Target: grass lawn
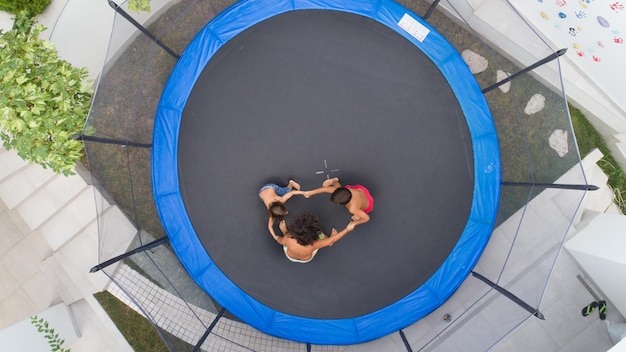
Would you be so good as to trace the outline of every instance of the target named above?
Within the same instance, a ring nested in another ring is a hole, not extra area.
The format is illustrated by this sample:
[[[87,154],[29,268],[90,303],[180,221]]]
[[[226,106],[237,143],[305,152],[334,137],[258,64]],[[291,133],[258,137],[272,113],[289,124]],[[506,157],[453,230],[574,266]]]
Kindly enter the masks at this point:
[[[122,334],[133,349],[138,352],[168,352],[168,349],[155,329],[149,321],[105,290],[104,292],[96,293],[94,296],[107,313]],[[171,348],[175,351],[192,351],[194,347],[164,332]]]
[[[604,155],[602,159],[598,161],[598,165],[608,177],[608,185],[613,189],[615,196],[615,202],[624,214],[626,214],[626,201],[624,197],[626,194],[626,176],[623,169],[617,163],[602,137],[579,110],[570,106],[570,110],[571,118],[577,140],[578,147],[582,158],[597,147]]]

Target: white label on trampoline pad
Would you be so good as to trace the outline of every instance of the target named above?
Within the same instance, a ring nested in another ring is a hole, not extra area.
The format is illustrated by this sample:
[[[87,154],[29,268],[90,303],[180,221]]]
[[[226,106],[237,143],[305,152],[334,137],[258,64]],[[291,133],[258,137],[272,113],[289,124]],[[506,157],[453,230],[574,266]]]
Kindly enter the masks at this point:
[[[398,23],[398,25],[411,35],[421,42],[424,40],[429,33],[430,30],[423,25],[412,17],[405,13]]]

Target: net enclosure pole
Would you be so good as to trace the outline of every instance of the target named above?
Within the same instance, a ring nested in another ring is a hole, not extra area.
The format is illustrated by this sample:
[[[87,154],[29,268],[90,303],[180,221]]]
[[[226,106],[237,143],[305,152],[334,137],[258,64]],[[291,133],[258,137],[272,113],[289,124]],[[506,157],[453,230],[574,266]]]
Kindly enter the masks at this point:
[[[107,144],[111,144],[129,146],[147,148],[151,148],[153,144],[147,143],[142,143],[113,139],[98,137],[81,134],[76,134],[71,137],[71,139],[76,140],[88,141],[102,143]]]
[[[168,237],[164,236],[154,241],[148,243],[142,246],[130,251],[110,259],[91,268],[89,273],[93,273],[103,269],[108,266],[130,256],[144,251],[155,247],[165,243],[169,241]]]
[[[111,7],[118,13],[122,16],[134,26],[147,36],[155,43],[165,50],[169,54],[177,59],[181,56],[175,52],[158,39],[155,35],[150,32],[144,27],[134,19],[117,4],[113,0],[108,0],[109,6]]]
[[[564,189],[577,190],[594,191],[599,189],[599,187],[594,185],[569,184],[563,184],[541,183],[514,182],[504,181],[502,183],[503,186],[512,186],[531,187],[535,187],[533,186],[540,187],[551,188]]]
[[[475,272],[476,271],[471,271],[471,274],[488,285],[493,288],[504,296],[508,298],[515,303],[541,320],[545,320],[544,316],[538,309],[531,306],[519,298],[509,291],[498,285],[482,275]]]
[[[500,81],[482,90],[483,94],[484,94],[506,83],[511,81],[519,76],[528,72],[534,69],[563,55],[567,52],[567,48],[563,48],[548,56],[538,61],[532,65],[527,67],[516,73],[507,77]]]
[[[441,0],[435,0],[430,6],[425,14],[424,13],[423,19],[426,20],[428,19],[440,1]]]
[[[193,352],[201,351],[200,349],[202,345],[211,332],[218,322],[220,318],[224,315],[226,310],[222,307],[210,325],[205,332],[198,341],[194,347],[192,351]]]

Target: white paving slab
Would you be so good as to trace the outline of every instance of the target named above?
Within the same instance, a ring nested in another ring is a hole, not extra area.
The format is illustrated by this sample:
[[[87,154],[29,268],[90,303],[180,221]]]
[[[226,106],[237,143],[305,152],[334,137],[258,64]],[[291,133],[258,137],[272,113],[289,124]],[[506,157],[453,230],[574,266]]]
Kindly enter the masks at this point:
[[[42,259],[29,242],[23,239],[0,258],[0,261],[18,283],[22,284],[26,282],[39,271],[39,264]]]
[[[66,345],[72,351],[123,352],[132,352],[133,350],[129,345],[107,314],[93,296],[89,296],[69,306],[71,308],[76,324],[80,330],[80,337]]]
[[[45,310],[47,308],[57,303],[61,300],[58,294],[59,288],[59,282],[39,271],[25,283],[22,286],[23,291],[34,305],[37,311]]]
[[[563,351],[576,351],[599,352],[603,352],[607,351],[612,347],[612,343],[608,342],[600,336],[595,328],[592,327],[588,327],[580,333],[575,336],[564,346]]]
[[[23,290],[21,288],[12,292],[12,294],[0,302],[0,330],[30,316],[38,311],[34,304],[30,300]]]
[[[53,251],[50,247],[48,243],[38,231],[34,231],[26,236],[25,240],[29,242],[36,253],[42,258],[46,258],[52,255]]]
[[[70,265],[70,268],[64,268],[69,275],[79,275],[80,277],[73,279],[76,281],[89,282],[89,286],[93,287],[92,291],[97,292],[102,291],[107,287],[110,282],[109,278],[101,272],[91,273],[88,271],[97,264],[98,240],[98,236],[96,223],[94,222],[70,242],[65,245],[60,251],[68,261],[60,263]]]
[[[7,268],[0,262],[0,302],[4,301],[7,298],[16,290],[21,286],[19,284],[11,274]]]
[[[76,175],[67,177],[60,175],[56,175],[53,179],[17,207],[17,211],[31,230],[35,230],[74,197],[86,187],[86,184],[82,178]]]
[[[515,351],[523,352],[534,351],[558,351],[560,348],[554,339],[550,336],[542,322],[537,319],[528,319],[521,328],[513,332],[507,344]]]
[[[73,281],[71,276],[64,270],[64,266],[59,261],[59,255],[56,254],[45,259],[41,266],[41,272],[59,284],[57,287],[58,291],[57,293],[64,303],[68,305],[80,300],[84,297],[80,289],[78,281]]]
[[[19,170],[20,172],[8,177],[0,183],[0,196],[8,208],[12,209],[25,199],[40,187],[53,178],[55,174],[50,169],[44,169],[38,165],[29,164]]]
[[[102,215],[103,223],[105,223],[108,228],[104,233],[115,234],[115,237],[108,237],[102,241],[106,243],[106,247],[101,246],[99,256],[96,258],[100,261],[107,260],[115,256],[125,253],[137,233],[137,230],[120,209],[115,206],[111,206]]]
[[[96,212],[93,194],[92,186],[88,186],[81,190],[79,194],[64,205],[52,218],[47,221],[38,229],[46,240],[52,249],[56,251],[58,249],[75,236],[91,223],[96,221]],[[95,244],[97,249],[97,241]]]
[[[8,209],[4,211],[0,211],[0,257],[1,257],[20,241],[24,238],[22,234],[14,223],[10,215]]]
[[[8,151],[1,147],[0,148],[0,165],[3,165],[0,169],[0,180],[2,180],[8,176],[26,166],[28,163],[22,160],[13,149]]]

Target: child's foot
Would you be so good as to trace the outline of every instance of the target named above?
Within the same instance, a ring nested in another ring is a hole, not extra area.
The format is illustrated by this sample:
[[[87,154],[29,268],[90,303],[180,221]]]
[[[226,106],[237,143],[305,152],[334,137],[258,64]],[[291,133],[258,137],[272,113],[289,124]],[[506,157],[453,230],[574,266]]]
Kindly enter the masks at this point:
[[[300,190],[301,186],[297,182],[293,180],[289,180],[288,187],[292,189]]]
[[[598,302],[596,302],[594,301],[582,309],[582,314],[583,316],[587,316],[593,312],[598,306]]]
[[[607,305],[605,301],[603,300],[602,300],[598,302],[599,312],[599,316],[601,320],[605,320],[606,318],[607,309]]]
[[[333,177],[335,178],[325,180],[322,184],[322,187],[329,187],[333,185],[334,183],[339,181],[338,177]]]

